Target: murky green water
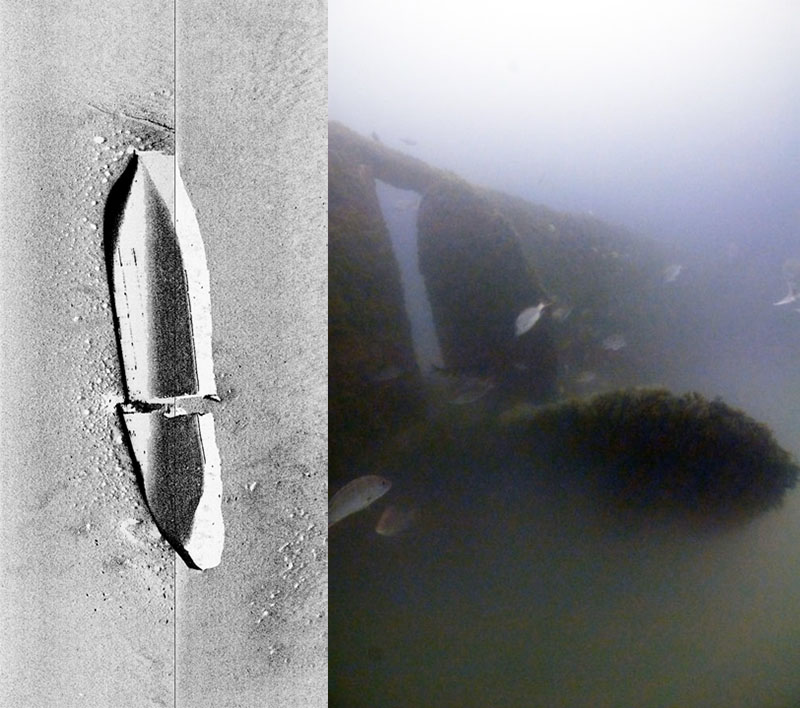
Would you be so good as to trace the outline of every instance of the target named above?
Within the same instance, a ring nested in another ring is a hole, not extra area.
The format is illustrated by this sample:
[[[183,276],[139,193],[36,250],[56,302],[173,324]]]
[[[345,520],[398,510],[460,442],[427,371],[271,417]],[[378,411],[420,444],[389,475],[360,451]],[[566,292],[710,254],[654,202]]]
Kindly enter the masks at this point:
[[[418,527],[392,538],[381,537],[373,532],[381,504],[331,530],[330,600],[330,701],[332,706],[777,706],[792,706],[800,695],[800,512],[800,493],[790,494],[782,508],[728,529],[699,529],[680,524],[601,518],[591,495],[575,485],[559,483],[532,470],[506,469],[478,457],[472,467],[456,454],[449,469],[440,469],[439,481],[423,490],[428,502]],[[418,479],[396,485],[399,497],[425,485]]]

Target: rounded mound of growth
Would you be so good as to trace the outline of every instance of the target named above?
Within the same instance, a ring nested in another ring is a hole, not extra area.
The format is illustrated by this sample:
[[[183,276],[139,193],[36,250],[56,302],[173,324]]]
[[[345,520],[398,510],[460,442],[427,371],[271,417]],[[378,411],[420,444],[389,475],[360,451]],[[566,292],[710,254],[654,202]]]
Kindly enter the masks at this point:
[[[767,427],[719,400],[710,401],[695,392],[677,396],[663,389],[635,389],[611,392],[581,401],[570,401],[540,409],[532,418],[530,432],[539,449],[544,444],[550,454],[565,458],[595,475],[612,500],[626,506],[671,508],[717,516],[757,512],[779,504],[786,490],[795,485],[800,470],[789,453],[780,447]]]

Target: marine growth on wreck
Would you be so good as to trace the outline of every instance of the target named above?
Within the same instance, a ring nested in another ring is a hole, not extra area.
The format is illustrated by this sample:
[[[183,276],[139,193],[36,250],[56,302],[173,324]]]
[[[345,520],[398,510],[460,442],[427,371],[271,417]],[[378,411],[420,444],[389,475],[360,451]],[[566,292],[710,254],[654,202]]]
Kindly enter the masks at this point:
[[[796,484],[800,470],[792,456],[777,443],[768,427],[720,400],[709,400],[697,393],[675,395],[664,389],[628,389],[598,395],[586,400],[571,400],[534,410],[522,424],[528,449],[542,451],[586,471],[599,483],[608,500],[633,508],[658,508],[694,512],[710,517],[723,517],[762,511],[780,503],[786,491]]]

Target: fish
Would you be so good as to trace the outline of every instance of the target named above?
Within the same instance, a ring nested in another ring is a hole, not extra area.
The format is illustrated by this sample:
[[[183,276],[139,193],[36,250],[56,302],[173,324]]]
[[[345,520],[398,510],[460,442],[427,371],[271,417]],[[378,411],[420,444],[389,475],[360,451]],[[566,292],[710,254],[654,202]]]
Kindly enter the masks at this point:
[[[602,342],[602,348],[611,351],[618,351],[625,347],[627,344],[625,337],[621,334],[614,334],[605,338]]]
[[[664,282],[667,283],[674,282],[678,277],[683,270],[683,266],[679,264],[673,264],[666,266],[663,270]]]
[[[785,297],[779,301],[774,303],[775,306],[779,306],[792,303],[797,301],[800,297],[800,291],[796,285],[792,283],[788,283],[789,287],[789,292],[786,297]]]
[[[542,301],[539,305],[527,308],[520,313],[516,319],[515,328],[516,336],[518,337],[527,332],[539,321],[543,311],[548,304]]]
[[[593,382],[596,378],[595,372],[589,371],[584,371],[575,376],[575,382],[579,384],[587,384]]]
[[[352,480],[339,490],[330,500],[328,524],[329,528],[346,517],[366,508],[389,491],[391,487],[391,481],[379,475],[365,475]]]
[[[464,405],[476,402],[485,396],[488,392],[494,388],[494,383],[492,379],[471,378],[466,380],[458,390],[457,396],[449,402],[453,405]]]
[[[389,505],[383,512],[375,528],[376,533],[383,536],[394,536],[407,530],[415,521],[419,512],[416,507],[410,508],[403,508],[396,505]]]
[[[556,321],[561,322],[565,321],[569,317],[573,310],[573,306],[569,305],[561,305],[552,311],[552,316]]]
[[[405,144],[409,146],[416,146],[417,142],[415,140],[408,138],[400,138],[400,141]]]

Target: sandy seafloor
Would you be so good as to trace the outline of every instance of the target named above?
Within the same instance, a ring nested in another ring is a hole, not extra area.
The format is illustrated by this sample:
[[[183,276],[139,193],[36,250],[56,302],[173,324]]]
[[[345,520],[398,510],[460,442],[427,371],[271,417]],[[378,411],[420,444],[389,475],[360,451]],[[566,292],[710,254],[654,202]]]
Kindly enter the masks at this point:
[[[0,705],[10,708],[193,706],[324,706],[327,686],[327,554],[325,525],[327,490],[326,7],[324,3],[178,2],[176,25],[172,2],[27,3],[2,0],[0,7],[0,384]],[[179,165],[203,233],[211,277],[215,370],[222,401],[213,409],[222,464],[227,543],[220,567],[202,573],[188,570],[155,531],[143,502],[114,407],[122,393],[102,246],[102,210],[108,189],[124,163],[126,147],[170,149],[172,133],[141,119],[177,126]]]

